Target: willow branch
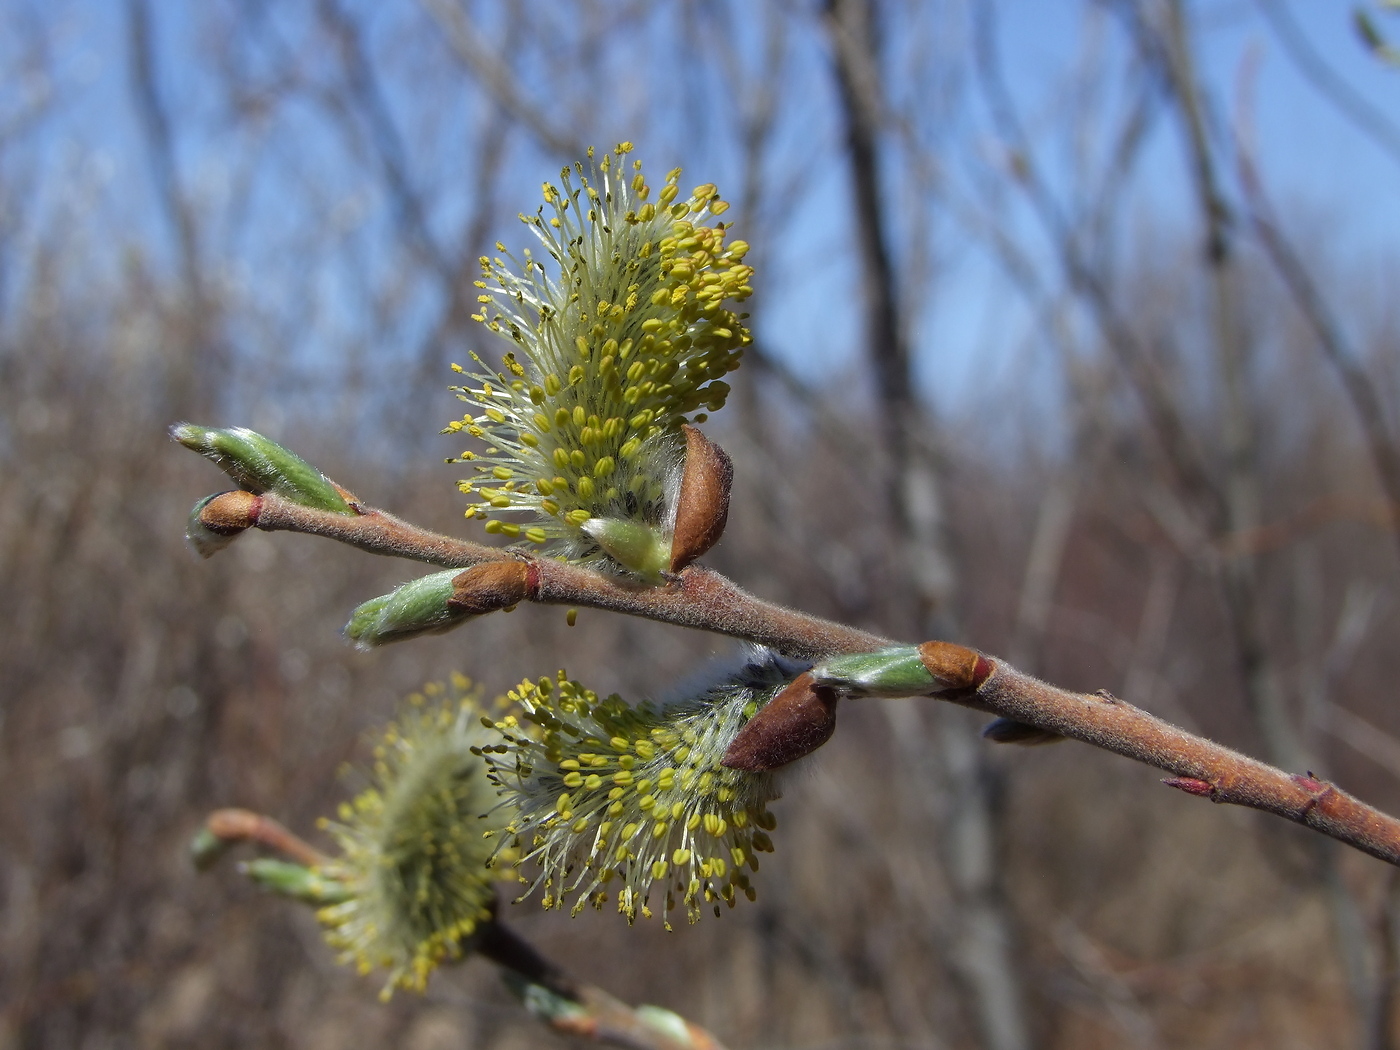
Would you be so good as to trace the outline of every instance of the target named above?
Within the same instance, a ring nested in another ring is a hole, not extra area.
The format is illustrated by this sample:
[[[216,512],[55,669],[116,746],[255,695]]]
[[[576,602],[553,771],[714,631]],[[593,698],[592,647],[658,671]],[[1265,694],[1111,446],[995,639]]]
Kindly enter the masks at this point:
[[[271,493],[230,492],[208,503],[200,514],[204,525],[218,532],[253,527],[267,531],[292,531],[335,539],[371,553],[406,558],[446,568],[468,568],[489,563],[523,564],[528,567],[528,589],[522,599],[541,603],[598,608],[725,635],[778,649],[795,657],[813,659],[834,653],[865,652],[891,644],[880,636],[790,610],[747,594],[721,575],[693,565],[662,586],[636,582],[587,567],[462,540],[419,528],[352,499],[353,515],[308,508]]]
[[[1293,775],[1174,726],[1107,693],[1079,694],[1042,682],[999,661],[987,660],[994,670],[971,694],[948,694],[946,698],[1087,743],[1173,774],[1163,783],[1217,803],[1245,806],[1283,817],[1390,863],[1400,866],[1400,821],[1309,774]]]
[[[673,1013],[653,1007],[632,1007],[596,986],[575,980],[546,958],[508,926],[496,920],[482,928],[472,942],[471,949],[502,968],[511,987],[532,1014],[562,1034],[634,1050],[724,1050],[722,1044],[706,1030]]]
[[[326,856],[274,819],[252,811],[236,808],[227,808],[214,811],[206,818],[205,831],[222,843],[230,845],[242,841],[256,842],[308,866],[317,866],[326,863]]]
[[[950,654],[968,668],[962,677],[941,675],[945,687],[937,697],[1080,741],[1168,772],[1168,785],[1222,804],[1240,805],[1281,816],[1392,864],[1400,865],[1400,822],[1311,775],[1293,775],[1178,728],[1107,693],[1085,694],[1061,689],[1019,671],[1006,662],[951,643],[932,642],[920,647]],[[239,521],[242,526],[327,536],[371,552],[451,567],[511,562],[520,567],[524,583],[517,600],[597,608],[724,635],[775,648],[790,655],[814,660],[829,656],[872,652],[892,644],[876,635],[792,610],[749,595],[718,573],[692,565],[663,585],[637,584],[587,567],[433,534],[352,500],[356,515],[335,514],[301,507],[271,494],[228,493],[250,508]],[[208,527],[230,528],[234,524],[215,499],[204,508]]]
[[[725,1050],[722,1044],[705,1029],[668,1010],[650,1006],[632,1007],[598,987],[573,978],[495,917],[479,926],[466,945],[468,952],[480,955],[500,967],[507,982],[530,1014],[562,1034],[630,1050]],[[206,837],[225,848],[244,841],[255,842],[313,869],[325,865],[330,859],[273,818],[246,809],[228,808],[211,812],[195,845],[197,861],[202,853],[206,862],[218,859],[201,840]]]

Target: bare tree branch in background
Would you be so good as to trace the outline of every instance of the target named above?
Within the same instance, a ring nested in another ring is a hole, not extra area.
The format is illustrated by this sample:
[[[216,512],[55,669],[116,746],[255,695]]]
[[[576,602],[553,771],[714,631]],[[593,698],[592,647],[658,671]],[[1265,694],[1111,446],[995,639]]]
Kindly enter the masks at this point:
[[[168,396],[171,404],[212,407],[208,391],[217,387],[223,364],[216,340],[215,304],[208,294],[195,215],[181,185],[170,119],[161,93],[152,20],[147,0],[127,0],[125,10],[131,95],[144,136],[158,204],[174,234],[182,293],[179,334],[168,350],[167,372]]]
[[[477,34],[461,4],[455,0],[418,0],[442,28],[445,38],[455,54],[493,96],[501,108],[536,138],[548,150],[562,157],[583,156],[588,146],[555,126],[546,114],[527,99],[515,74]]]
[[[1337,110],[1394,160],[1400,163],[1400,128],[1387,115],[1356,90],[1319,55],[1297,23],[1284,0],[1256,0],[1256,4],[1291,60],[1318,92]]]
[[[825,16],[841,102],[852,195],[852,219],[860,256],[866,356],[875,375],[877,413],[888,464],[885,492],[903,563],[911,568],[912,620],[924,634],[959,634],[959,585],[946,517],[944,484],[933,452],[920,439],[931,427],[918,401],[905,324],[900,321],[899,293],[885,212],[878,137],[885,124],[877,7],[863,0],[828,0]],[[937,731],[937,741],[946,769],[945,790],[952,796],[939,836],[948,844],[944,861],[958,914],[950,920],[950,962],[973,996],[976,1028],[986,1050],[1025,1050],[1031,1043],[1014,949],[1015,931],[1000,876],[1003,833],[994,802],[997,775],[968,725],[949,719]],[[926,731],[913,710],[891,711],[891,727],[907,771],[931,788],[936,779],[922,744]]]
[[[1366,441],[1374,469],[1389,506],[1391,532],[1400,551],[1400,443],[1395,436],[1376,386],[1357,356],[1333,310],[1287,238],[1270,203],[1255,161],[1247,133],[1240,138],[1239,173],[1249,209],[1249,218],[1262,246],[1293,298],[1293,302],[1315,334],[1319,347],[1347,396]]]

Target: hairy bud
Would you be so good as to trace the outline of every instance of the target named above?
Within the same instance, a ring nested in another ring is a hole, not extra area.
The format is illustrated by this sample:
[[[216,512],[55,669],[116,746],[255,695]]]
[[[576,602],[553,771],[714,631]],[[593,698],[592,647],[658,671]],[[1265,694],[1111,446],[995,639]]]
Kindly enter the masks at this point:
[[[512,607],[527,597],[529,592],[529,567],[522,561],[487,562],[462,571],[452,579],[452,593],[448,601],[449,608],[467,614],[478,615]]]
[[[844,695],[889,698],[931,695],[978,687],[992,672],[992,663],[975,650],[951,643],[933,641],[917,646],[894,646],[871,653],[847,655],[827,659],[812,668],[812,674],[817,683],[837,689]]]
[[[344,629],[345,636],[361,650],[426,634],[442,633],[454,627],[473,614],[451,603],[455,593],[454,582],[461,574],[461,570],[450,569],[407,582],[390,593],[363,603],[355,609]]]
[[[286,448],[247,428],[216,428],[180,423],[171,427],[169,433],[174,440],[212,461],[243,489],[256,494],[270,492],[303,506],[344,514],[353,513],[341,490],[318,470]]]
[[[225,548],[247,529],[256,525],[260,506],[260,497],[243,489],[205,497],[194,505],[187,523],[186,537],[199,555],[207,558]]]

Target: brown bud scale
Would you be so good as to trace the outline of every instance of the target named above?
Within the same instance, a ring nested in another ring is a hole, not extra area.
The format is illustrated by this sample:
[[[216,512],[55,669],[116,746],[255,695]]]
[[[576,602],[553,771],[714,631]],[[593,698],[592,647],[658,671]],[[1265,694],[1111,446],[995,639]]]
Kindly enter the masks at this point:
[[[929,673],[942,682],[947,689],[976,689],[990,676],[994,669],[993,663],[975,650],[957,644],[936,640],[923,643],[918,646],[919,655]]]
[[[747,723],[726,751],[722,766],[752,772],[772,770],[788,764],[816,750],[830,738],[835,729],[837,698],[835,691],[823,686],[816,686],[811,674],[805,672],[790,683]]]
[[[687,424],[682,427],[686,440],[686,457],[678,501],[671,551],[670,571],[677,572],[711,549],[720,538],[726,525],[733,474],[732,462],[726,453],[694,427]]]
[[[501,561],[483,563],[467,569],[453,578],[454,593],[447,603],[452,609],[471,614],[489,613],[513,606],[526,598],[529,592],[529,566],[523,561]]]
[[[199,520],[204,527],[219,535],[235,535],[248,528],[256,526],[262,505],[262,497],[244,490],[234,490],[215,496],[199,511]]]

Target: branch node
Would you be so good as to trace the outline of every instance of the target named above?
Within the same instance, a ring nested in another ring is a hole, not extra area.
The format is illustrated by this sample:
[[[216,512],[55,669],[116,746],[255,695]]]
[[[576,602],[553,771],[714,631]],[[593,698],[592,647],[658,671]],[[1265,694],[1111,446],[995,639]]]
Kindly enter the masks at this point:
[[[935,640],[922,643],[917,648],[921,659],[928,672],[943,684],[944,689],[975,689],[981,686],[994,671],[995,664],[975,650],[958,644]]]
[[[448,607],[457,612],[477,615],[512,608],[531,594],[531,563],[512,560],[484,563],[464,570],[452,578],[452,595],[447,601]]]

